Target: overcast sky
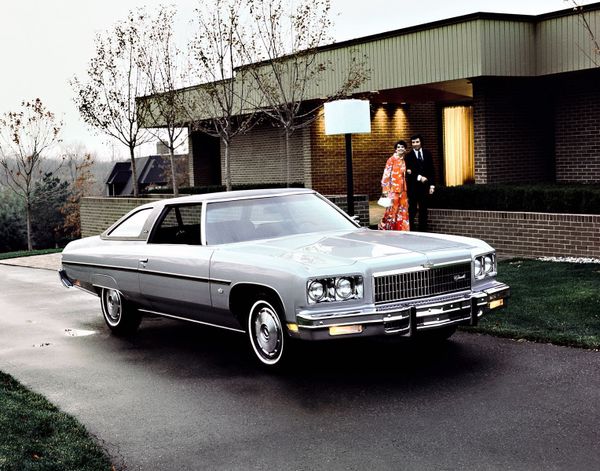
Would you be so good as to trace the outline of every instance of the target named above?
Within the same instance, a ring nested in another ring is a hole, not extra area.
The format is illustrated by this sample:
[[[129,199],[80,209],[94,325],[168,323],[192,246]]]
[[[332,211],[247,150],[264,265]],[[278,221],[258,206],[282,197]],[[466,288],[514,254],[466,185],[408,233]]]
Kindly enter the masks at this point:
[[[104,137],[94,135],[80,119],[72,101],[72,91],[68,82],[75,74],[82,75],[93,52],[93,40],[96,33],[104,31],[117,21],[125,17],[130,9],[145,5],[150,9],[161,3],[176,4],[180,15],[180,28],[184,30],[195,4],[194,0],[113,0],[92,1],[71,0],[3,0],[0,33],[1,84],[0,89],[0,113],[17,109],[21,101],[38,97],[64,121],[63,138],[65,143],[81,143],[104,159],[110,159],[112,154],[126,158],[126,150],[118,145],[113,148],[107,145]],[[420,0],[332,0],[335,24],[334,37],[338,41],[354,38],[476,12],[538,14],[570,8],[570,3],[563,0],[480,0],[474,1]],[[142,152],[153,152],[153,148],[145,147]],[[584,5],[594,1],[580,1]]]

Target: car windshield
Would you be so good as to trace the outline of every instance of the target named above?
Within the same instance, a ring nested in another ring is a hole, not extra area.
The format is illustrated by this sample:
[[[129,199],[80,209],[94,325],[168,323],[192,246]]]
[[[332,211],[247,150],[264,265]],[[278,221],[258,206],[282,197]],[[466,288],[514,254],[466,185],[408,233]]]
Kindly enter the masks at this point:
[[[207,244],[212,245],[235,242],[240,242],[308,233],[357,229],[354,224],[327,202],[313,193],[307,194],[290,195],[237,200],[221,202],[212,202],[207,204],[206,235]]]

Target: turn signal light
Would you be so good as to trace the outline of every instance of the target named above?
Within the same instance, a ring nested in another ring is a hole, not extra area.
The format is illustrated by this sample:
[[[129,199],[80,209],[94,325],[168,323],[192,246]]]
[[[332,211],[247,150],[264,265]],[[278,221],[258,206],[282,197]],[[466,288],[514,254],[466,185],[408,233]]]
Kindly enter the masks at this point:
[[[364,330],[362,325],[348,325],[346,326],[333,326],[329,328],[329,334],[332,336],[352,334],[360,333]]]
[[[498,300],[491,301],[489,304],[489,308],[492,309],[503,306],[504,302],[504,300],[502,299],[496,299]]]

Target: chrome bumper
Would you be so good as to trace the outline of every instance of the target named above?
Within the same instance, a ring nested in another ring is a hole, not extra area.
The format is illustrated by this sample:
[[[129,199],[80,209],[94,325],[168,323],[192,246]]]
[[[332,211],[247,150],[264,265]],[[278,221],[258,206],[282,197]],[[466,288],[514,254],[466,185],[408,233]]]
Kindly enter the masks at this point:
[[[73,287],[74,285],[73,281],[68,277],[65,270],[61,268],[58,272],[61,283],[66,287],[69,288]]]
[[[510,291],[510,286],[499,282],[494,282],[479,291],[470,291],[455,293],[450,295],[410,300],[372,306],[363,309],[351,311],[334,311],[315,313],[304,311],[297,313],[297,329],[288,327],[291,336],[308,340],[320,340],[338,337],[349,337],[387,335],[413,336],[419,331],[433,329],[453,325],[477,325],[478,319],[491,310],[506,306]]]

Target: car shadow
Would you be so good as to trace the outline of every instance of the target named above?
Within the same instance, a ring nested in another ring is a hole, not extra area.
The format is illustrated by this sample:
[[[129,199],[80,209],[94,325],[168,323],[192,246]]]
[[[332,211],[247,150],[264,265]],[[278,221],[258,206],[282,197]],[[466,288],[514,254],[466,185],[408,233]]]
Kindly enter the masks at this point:
[[[458,333],[447,341],[436,344],[419,342],[400,337],[361,339],[341,339],[328,342],[294,342],[290,357],[284,366],[274,371],[259,364],[253,357],[244,334],[161,318],[147,318],[135,335],[129,338],[114,337],[105,329],[104,341],[108,341],[112,349],[140,352],[139,358],[150,368],[155,367],[165,374],[173,375],[173,381],[180,377],[209,378],[226,376],[239,379],[260,377],[262,383],[306,392],[307,384],[310,389],[323,387],[332,388],[364,387],[366,381],[369,385],[406,389],[428,388],[444,383],[449,384],[469,377],[470,381],[484,380],[495,369],[495,361],[487,350],[482,352],[470,339],[474,334]]]

